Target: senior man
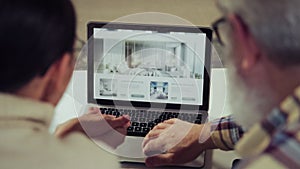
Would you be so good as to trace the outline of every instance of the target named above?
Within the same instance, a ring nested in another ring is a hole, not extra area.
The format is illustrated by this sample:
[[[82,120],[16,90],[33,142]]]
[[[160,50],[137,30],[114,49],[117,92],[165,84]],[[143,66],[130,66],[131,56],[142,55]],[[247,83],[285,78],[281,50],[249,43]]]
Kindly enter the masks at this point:
[[[75,60],[74,53],[74,46],[76,30],[76,20],[74,8],[70,0],[52,0],[48,1],[32,0],[0,0],[0,49],[1,53],[0,70],[0,150],[0,169],[17,168],[41,168],[45,169],[62,168],[69,169],[82,168],[119,168],[119,164],[115,157],[102,150],[96,146],[84,135],[80,132],[72,132],[75,131],[83,131],[77,119],[73,119],[60,126],[55,134],[61,138],[56,138],[47,131],[52,118],[55,107],[59,101],[69,81],[73,71]],[[80,117],[87,128],[92,127],[92,132],[88,134],[109,144],[113,142],[106,137],[115,136],[115,130],[124,134],[118,139],[124,139],[129,120],[125,117],[115,118],[111,116],[101,116],[99,109],[93,109],[90,113]],[[114,143],[113,147],[118,146]]]
[[[213,25],[219,40],[226,52],[225,60],[228,67],[229,94],[231,100],[234,122],[232,116],[218,119],[205,125],[199,125],[187,124],[175,119],[164,122],[155,127],[145,138],[143,146],[145,154],[151,154],[165,148],[179,134],[168,134],[169,129],[184,125],[191,127],[189,133],[175,146],[162,154],[149,157],[145,160],[148,166],[157,166],[184,163],[195,159],[203,150],[219,148],[225,150],[235,149],[243,158],[242,162],[237,167],[242,168],[300,168],[300,144],[299,140],[300,130],[300,36],[299,32],[300,26],[300,0],[218,0],[217,4],[224,16]]]

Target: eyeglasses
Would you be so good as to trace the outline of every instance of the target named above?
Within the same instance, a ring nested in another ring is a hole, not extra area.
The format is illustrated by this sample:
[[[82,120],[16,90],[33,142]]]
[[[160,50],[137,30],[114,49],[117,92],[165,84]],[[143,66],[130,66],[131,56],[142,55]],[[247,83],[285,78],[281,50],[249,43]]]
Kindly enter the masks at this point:
[[[76,61],[78,59],[80,54],[84,47],[85,43],[85,41],[77,37],[76,37],[74,46],[73,51],[73,55]]]
[[[81,51],[85,44],[85,41],[77,37],[76,38],[74,48],[74,52],[78,52],[79,53]]]
[[[221,36],[220,30],[220,26],[221,24],[226,22],[227,21],[225,17],[223,17],[219,19],[212,24],[212,27],[215,32],[215,33],[217,37],[217,39],[221,46],[225,46],[224,42]]]

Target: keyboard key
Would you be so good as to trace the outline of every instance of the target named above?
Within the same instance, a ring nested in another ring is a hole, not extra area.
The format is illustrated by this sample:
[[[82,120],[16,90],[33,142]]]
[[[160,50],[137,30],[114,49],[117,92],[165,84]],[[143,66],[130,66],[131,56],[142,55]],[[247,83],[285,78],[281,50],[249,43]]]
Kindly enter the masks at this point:
[[[139,126],[139,123],[137,122],[133,122],[132,121],[131,126]]]
[[[140,123],[140,127],[147,127],[147,123]]]
[[[196,119],[197,119],[201,120],[202,118],[202,114],[198,114]]]
[[[155,123],[151,122],[150,121],[147,125],[147,127],[151,128],[152,129],[155,125]]]
[[[127,132],[127,136],[134,136],[141,137],[145,137],[147,133],[143,132],[136,132],[132,131],[134,132]]]
[[[131,126],[127,128],[127,131],[133,131],[134,129],[135,128]]]
[[[175,117],[173,118],[177,118],[179,115],[179,113],[173,113],[171,114]]]
[[[201,120],[195,120],[195,122],[193,123],[197,124],[201,124]]]
[[[146,120],[147,119],[151,118],[151,114],[150,113],[146,113],[145,116]]]
[[[140,117],[138,121],[141,122],[146,122],[146,119],[142,117]]]
[[[166,119],[167,117],[167,115],[163,114],[158,117],[161,119]]]
[[[141,128],[142,127],[136,127],[138,126],[134,127],[134,131],[138,132],[142,131]]]
[[[160,119],[156,119],[153,121],[157,124],[162,122],[162,120]]]
[[[145,127],[143,129],[142,127],[142,131],[145,133],[148,133],[150,130],[150,128]]]
[[[167,118],[170,119],[175,118],[175,116],[173,115],[168,115]]]
[[[132,122],[133,121],[138,121],[138,119],[139,118],[135,117],[130,116]]]

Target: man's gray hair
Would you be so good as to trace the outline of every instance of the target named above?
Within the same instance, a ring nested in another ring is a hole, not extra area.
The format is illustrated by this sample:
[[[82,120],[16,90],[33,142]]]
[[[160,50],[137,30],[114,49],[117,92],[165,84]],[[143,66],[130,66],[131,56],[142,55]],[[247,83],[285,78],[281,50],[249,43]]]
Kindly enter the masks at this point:
[[[276,63],[281,66],[290,66],[300,64],[300,0],[218,0],[218,3],[225,13],[234,13],[240,17],[247,26],[249,30],[260,46],[268,55],[270,59]]]

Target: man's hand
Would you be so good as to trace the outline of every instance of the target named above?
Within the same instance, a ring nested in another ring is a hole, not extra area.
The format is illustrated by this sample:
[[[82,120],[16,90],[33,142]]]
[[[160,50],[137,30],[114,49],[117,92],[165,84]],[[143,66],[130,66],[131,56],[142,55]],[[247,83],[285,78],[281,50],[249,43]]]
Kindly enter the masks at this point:
[[[172,119],[159,124],[151,130],[145,138],[143,142],[143,150],[146,156],[151,156],[146,159],[146,165],[150,167],[170,165],[177,164],[183,164],[191,161],[197,158],[204,150],[214,148],[213,142],[209,139],[210,135],[210,125],[199,125],[193,124],[176,119]]]
[[[118,118],[108,115],[102,115],[99,108],[89,108],[89,112],[78,118],[72,119],[58,126],[55,132],[55,135],[60,138],[67,136],[70,132],[81,132],[93,139],[97,141],[98,140],[103,142],[107,144],[113,148],[115,148],[124,141],[125,136],[127,131],[127,129],[130,125],[130,121],[128,116],[122,116]]]

